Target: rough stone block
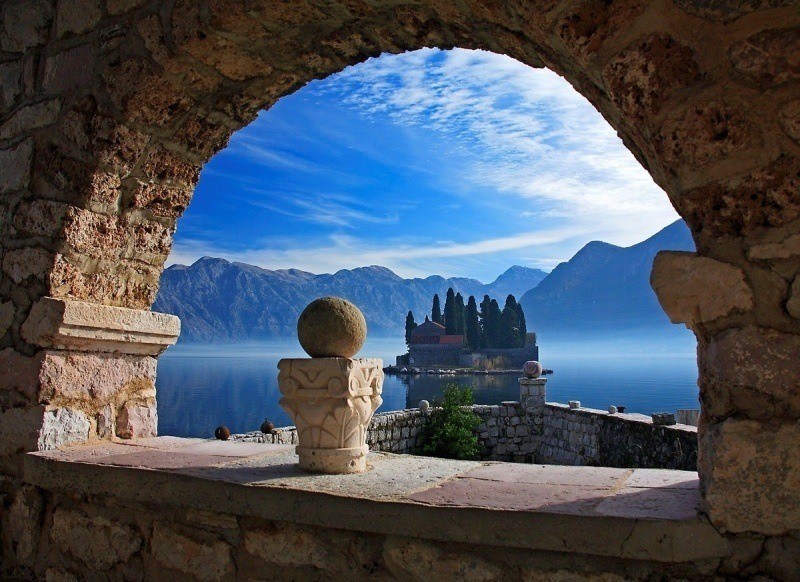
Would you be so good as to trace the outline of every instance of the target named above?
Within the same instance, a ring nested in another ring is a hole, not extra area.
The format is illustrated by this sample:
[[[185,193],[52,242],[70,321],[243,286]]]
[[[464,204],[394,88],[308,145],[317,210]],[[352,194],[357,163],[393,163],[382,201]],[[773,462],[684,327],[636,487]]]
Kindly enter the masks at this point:
[[[45,411],[42,421],[38,442],[38,450],[52,450],[68,444],[82,442],[88,439],[91,425],[88,416],[81,411],[67,408],[56,408],[58,409]]]
[[[13,322],[13,319],[16,313],[16,308],[12,302],[8,301],[9,302],[0,302],[0,339],[2,339],[10,328]]]
[[[201,542],[188,537],[177,531],[171,526],[158,522],[154,527],[150,545],[151,551],[156,560],[166,567],[203,580],[219,580],[231,575],[235,570],[231,545],[223,541]]]
[[[52,16],[52,3],[47,0],[11,0],[3,3],[0,9],[0,21],[2,29],[0,36],[0,46],[3,50],[11,52],[20,52],[44,42],[47,37],[48,26]]]
[[[0,109],[10,109],[17,99],[21,92],[21,61],[11,61],[0,64]]]
[[[793,317],[800,320],[800,274],[795,278],[790,290],[786,305],[787,312]]]
[[[689,327],[711,321],[737,311],[747,311],[753,308],[754,302],[753,294],[742,270],[734,266],[688,252],[662,251],[655,257],[650,282],[663,308],[673,323],[684,323]]]
[[[91,517],[79,511],[62,509],[55,509],[50,535],[52,541],[64,553],[80,561],[95,570],[104,571],[119,563],[127,561],[142,548],[142,538],[138,531],[130,525],[113,521],[99,516]]]
[[[800,441],[800,425],[796,422],[762,422],[729,418],[719,423],[701,425],[701,455],[698,468],[707,511],[713,524],[729,532],[757,532],[770,535],[782,535],[788,531],[800,529],[800,504],[796,503],[800,495],[800,457],[797,446]]]
[[[28,187],[33,156],[33,140],[29,139],[10,149],[0,150],[0,194],[3,194]]]
[[[13,501],[9,510],[9,521],[11,539],[14,543],[15,556],[17,560],[26,565],[32,565],[40,535],[41,529],[40,523],[42,519],[45,502],[39,490],[33,487],[24,486],[15,493]]]
[[[59,38],[69,33],[78,34],[85,32],[97,24],[102,16],[102,9],[104,4],[104,0],[72,0],[69,2],[59,2],[56,20],[56,34]]]
[[[56,99],[23,107],[19,109],[8,119],[0,126],[0,139],[7,139],[12,138],[29,131],[50,125],[55,122],[60,110],[60,102]]]
[[[43,248],[33,247],[27,247],[6,251],[2,264],[3,270],[14,282],[18,284],[30,278],[33,278],[39,281],[45,281],[53,266],[55,259],[53,253]]]
[[[712,338],[701,361],[703,392],[702,396],[708,414],[720,417],[741,411],[752,418],[800,416],[800,392],[797,387],[800,376],[800,336],[752,326],[741,329],[729,329]]]
[[[121,407],[117,413],[116,430],[118,437],[125,439],[153,437],[157,435],[157,429],[158,417],[155,402],[146,404],[141,404],[134,402],[128,402]]]

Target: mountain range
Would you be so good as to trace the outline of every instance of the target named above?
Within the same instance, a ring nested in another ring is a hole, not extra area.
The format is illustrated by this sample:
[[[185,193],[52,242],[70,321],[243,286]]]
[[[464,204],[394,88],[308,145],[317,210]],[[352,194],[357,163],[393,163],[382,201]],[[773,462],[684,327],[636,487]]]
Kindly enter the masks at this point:
[[[182,321],[181,342],[240,342],[294,336],[297,319],[304,306],[317,297],[331,295],[343,297],[355,303],[364,312],[370,334],[377,336],[402,336],[406,312],[412,310],[419,323],[430,311],[432,296],[438,292],[442,301],[449,286],[466,297],[473,294],[479,301],[487,293],[502,305],[508,293],[520,299],[531,331],[568,331],[660,327],[670,326],[649,285],[649,277],[653,258],[659,250],[695,250],[689,231],[683,221],[677,221],[643,242],[624,248],[602,242],[590,242],[567,262],[560,264],[550,273],[527,267],[513,266],[488,285],[471,278],[446,278],[439,276],[405,279],[385,267],[372,266],[339,271],[333,274],[315,274],[295,269],[273,270],[206,256],[189,266],[173,265],[164,271],[154,310],[178,315]]]
[[[509,292],[517,297],[546,278],[547,273],[538,269],[516,266],[509,269],[488,285],[471,278],[446,278],[439,276],[405,279],[385,267],[373,266],[339,271],[333,274],[315,274],[299,270],[270,270],[242,263],[233,263],[220,258],[203,257],[190,266],[173,265],[163,272],[154,310],[178,315],[182,322],[181,340],[188,342],[224,342],[247,341],[294,336],[299,314],[308,303],[318,297],[331,295],[346,298],[359,306],[366,318],[370,334],[375,336],[402,335],[407,312],[411,309],[420,322],[430,311],[433,294],[438,293],[444,306],[445,292],[451,287],[465,296],[475,295],[479,302],[485,293],[497,298],[502,304]]]
[[[588,243],[568,261],[560,264],[541,282],[523,295],[520,301],[529,324],[527,328],[551,334],[581,332],[669,328],[670,324],[649,283],[649,278],[655,256],[661,250],[695,251],[695,247],[689,229],[682,220],[678,220],[644,241],[629,247],[621,247],[598,241]]]

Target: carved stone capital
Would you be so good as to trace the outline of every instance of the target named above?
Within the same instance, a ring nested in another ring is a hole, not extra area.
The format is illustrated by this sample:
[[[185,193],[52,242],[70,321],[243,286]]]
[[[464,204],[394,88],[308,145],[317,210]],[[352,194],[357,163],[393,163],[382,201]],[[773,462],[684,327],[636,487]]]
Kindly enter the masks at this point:
[[[22,337],[31,344],[46,348],[93,352],[110,352],[156,356],[177,341],[180,331],[180,321],[176,316],[155,312],[102,305],[71,300],[45,297],[35,303],[21,329]]]
[[[368,450],[366,443],[367,428],[375,411],[382,402],[381,394],[384,376],[381,359],[313,358],[309,359],[282,359],[279,363],[278,384],[282,397],[279,404],[290,416],[297,427],[299,444],[296,449],[300,459],[300,467],[311,472],[326,473],[356,473],[366,470],[366,457]]]

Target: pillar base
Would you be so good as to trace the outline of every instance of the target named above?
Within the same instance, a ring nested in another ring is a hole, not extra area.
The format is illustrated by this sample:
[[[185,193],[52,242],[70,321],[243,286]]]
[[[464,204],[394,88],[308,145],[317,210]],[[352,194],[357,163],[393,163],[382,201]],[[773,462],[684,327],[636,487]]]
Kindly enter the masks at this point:
[[[310,448],[297,446],[296,451],[299,457],[299,467],[303,470],[314,473],[335,474],[347,474],[364,472],[366,468],[366,460],[369,449],[367,445],[359,447],[334,449],[320,448]]]

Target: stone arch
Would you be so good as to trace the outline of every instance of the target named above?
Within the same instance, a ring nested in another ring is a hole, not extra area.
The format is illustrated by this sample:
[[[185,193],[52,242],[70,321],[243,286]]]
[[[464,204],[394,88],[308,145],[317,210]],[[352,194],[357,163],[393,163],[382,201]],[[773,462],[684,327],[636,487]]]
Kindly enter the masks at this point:
[[[0,344],[4,366],[18,371],[2,380],[5,427],[21,427],[22,435],[0,428],[5,472],[18,473],[18,452],[51,445],[46,427],[70,425],[76,439],[142,435],[154,431],[154,359],[171,323],[147,316],[178,217],[188,204],[202,164],[259,111],[304,84],[375,55],[430,46],[479,48],[507,54],[533,67],[547,66],[567,78],[606,118],[689,223],[698,246],[698,254],[664,254],[656,262],[652,281],[671,319],[688,324],[697,334],[703,408],[700,473],[711,520],[733,531],[752,529],[776,534],[800,526],[798,509],[775,516],[772,505],[796,506],[798,469],[791,448],[799,438],[800,399],[797,354],[800,349],[800,86],[800,16],[790,0],[730,3],[547,0],[504,2],[330,3],[265,0],[130,0],[86,1],[14,0],[3,5],[0,161],[2,278],[0,282]],[[75,329],[94,326],[102,331],[102,341],[75,338]]]

